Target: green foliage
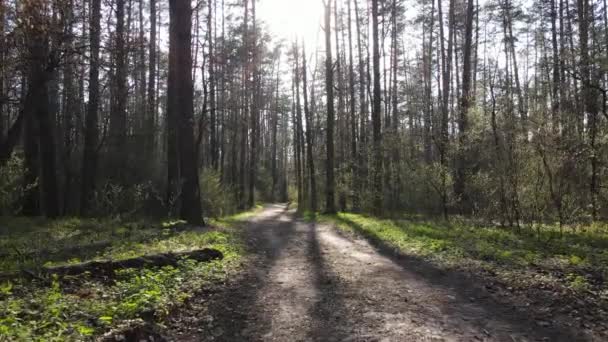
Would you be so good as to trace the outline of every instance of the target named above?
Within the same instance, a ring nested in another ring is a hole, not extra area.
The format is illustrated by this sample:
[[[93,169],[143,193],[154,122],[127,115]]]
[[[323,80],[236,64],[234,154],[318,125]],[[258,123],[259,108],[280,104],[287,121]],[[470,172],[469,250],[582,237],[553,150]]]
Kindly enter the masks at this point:
[[[114,220],[95,220],[67,219],[52,221],[37,219],[6,219],[0,226],[0,251],[15,250],[15,254],[2,259],[0,271],[13,271],[23,268],[34,268],[46,264],[63,264],[78,261],[109,259],[114,260],[171,251],[183,251],[208,247],[220,250],[224,255],[224,260],[202,263],[187,259],[179,261],[177,267],[130,269],[118,271],[114,282],[96,278],[94,274],[85,274],[77,277],[53,278],[50,286],[17,278],[10,282],[0,283],[0,341],[81,341],[100,334],[124,321],[138,318],[160,321],[176,306],[180,305],[197,290],[211,282],[222,281],[232,269],[240,266],[239,262],[245,252],[237,228],[241,222],[251,217],[259,208],[255,210],[217,219],[219,228],[214,229],[178,231],[173,228],[181,222],[166,222],[162,223],[139,222],[125,223]]]
[[[215,218],[236,213],[238,202],[234,195],[234,190],[229,186],[222,183],[220,173],[210,168],[202,169],[200,176],[201,200],[204,214],[214,218]]]
[[[465,224],[450,224],[399,219],[380,219],[365,215],[346,213],[340,213],[334,216],[321,215],[318,220],[333,224],[342,230],[364,236],[372,241],[393,247],[406,254],[425,258],[441,267],[458,268],[476,265],[486,269],[493,269],[500,275],[516,278],[531,270],[543,270],[549,274],[557,268],[571,275],[565,278],[557,278],[553,280],[578,291],[587,290],[589,283],[585,277],[590,269],[608,276],[608,235],[603,225],[596,225],[582,229],[578,233],[568,232],[559,237],[559,228],[554,226],[544,226],[537,232],[526,231],[519,233],[515,230],[492,227],[476,227]]]
[[[223,228],[228,228],[236,226],[240,222],[245,221],[253,217],[263,209],[263,206],[259,205],[255,205],[257,206],[251,210],[247,211],[240,212],[232,215],[226,216],[220,218],[212,219],[210,223],[215,226]]]
[[[92,210],[98,217],[110,217],[119,219],[124,218],[130,218],[147,213],[153,216],[158,215],[159,212],[167,212],[158,208],[165,208],[169,206],[164,200],[162,195],[151,182],[126,186],[108,182],[95,191],[92,203]]]
[[[579,291],[584,291],[588,289],[589,287],[589,283],[588,283],[586,278],[580,275],[570,273],[570,274],[566,275],[569,282],[569,286],[573,289]]]
[[[24,160],[15,154],[13,154],[0,169],[0,214],[5,215],[15,214],[20,211],[20,201],[28,190],[35,186],[34,184],[24,188],[24,175],[23,171],[24,167]]]

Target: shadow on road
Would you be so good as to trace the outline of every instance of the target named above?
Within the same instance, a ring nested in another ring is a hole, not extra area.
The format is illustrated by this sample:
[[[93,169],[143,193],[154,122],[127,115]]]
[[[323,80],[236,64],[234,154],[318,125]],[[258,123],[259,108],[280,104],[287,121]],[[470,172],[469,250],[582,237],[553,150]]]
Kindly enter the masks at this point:
[[[506,324],[515,332],[521,333],[525,332],[532,340],[567,341],[587,341],[592,340],[584,332],[565,327],[543,327],[535,325],[536,320],[531,312],[522,310],[507,298],[496,298],[489,295],[487,290],[482,287],[488,282],[469,273],[442,269],[419,257],[400,253],[392,246],[366,231],[363,227],[349,219],[341,217],[336,218],[343,223],[353,228],[360,236],[364,237],[379,254],[387,258],[407,272],[411,272],[417,277],[431,286],[443,288],[454,296],[455,300],[448,306],[442,308],[442,312],[450,316],[460,317],[468,315],[480,317],[480,310],[484,318],[497,321],[502,325]],[[467,322],[475,326],[480,331],[485,331],[487,320],[478,320],[472,319]],[[474,312],[466,312],[470,310],[474,308]],[[433,320],[434,316],[427,319]]]
[[[312,264],[314,283],[318,291],[319,295],[314,305],[311,307],[310,314],[314,321],[313,327],[311,333],[311,339],[318,341],[342,341],[347,339],[350,335],[348,332],[356,328],[348,317],[344,314],[345,310],[343,299],[345,288],[341,283],[339,277],[328,268],[319,244],[317,233],[317,227],[315,223],[309,223],[308,252],[311,265]]]

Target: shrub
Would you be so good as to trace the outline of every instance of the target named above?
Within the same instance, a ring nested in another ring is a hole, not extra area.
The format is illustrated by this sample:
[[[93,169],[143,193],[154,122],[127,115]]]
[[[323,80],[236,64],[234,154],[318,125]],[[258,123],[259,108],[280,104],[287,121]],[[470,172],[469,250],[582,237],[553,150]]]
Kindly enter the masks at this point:
[[[139,214],[158,214],[159,212],[166,213],[165,209],[166,205],[161,194],[151,182],[147,183],[125,186],[117,184],[111,182],[107,182],[94,193],[92,208],[94,213],[100,216],[116,218],[132,217]]]
[[[235,213],[237,208],[237,200],[234,196],[234,192],[231,187],[223,184],[222,183],[220,174],[216,170],[206,168],[201,171],[200,178],[201,201],[204,215],[215,218]]]
[[[36,186],[34,184],[24,187],[24,163],[23,159],[15,154],[13,154],[0,169],[0,213],[3,215],[8,215],[17,213],[20,209],[20,200],[27,191]]]

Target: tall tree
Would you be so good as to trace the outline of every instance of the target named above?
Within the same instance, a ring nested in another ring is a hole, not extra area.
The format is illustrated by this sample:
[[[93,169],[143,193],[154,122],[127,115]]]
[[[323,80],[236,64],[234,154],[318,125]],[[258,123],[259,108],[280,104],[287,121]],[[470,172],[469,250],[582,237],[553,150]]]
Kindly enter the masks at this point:
[[[594,86],[591,71],[592,63],[589,51],[589,31],[593,21],[593,15],[589,0],[577,0],[578,10],[580,57],[580,70],[585,112],[587,116],[588,128],[588,143],[590,150],[590,158],[591,173],[589,182],[589,186],[591,203],[591,214],[594,220],[598,215],[598,208],[597,204],[598,196],[598,164],[597,135],[598,107],[597,103],[599,96],[598,92]]]
[[[192,224],[202,223],[201,201],[197,168],[197,156],[195,150],[193,127],[193,93],[191,44],[192,12],[190,1],[184,0],[170,0],[169,4],[170,14],[169,37],[169,70],[167,88],[167,115],[170,121],[174,121],[177,133],[173,138],[177,138],[178,158],[172,162],[178,162],[180,193],[180,217]]]
[[[359,181],[356,179],[359,177],[357,163],[358,158],[357,143],[357,127],[356,104],[356,98],[355,91],[356,87],[354,67],[354,59],[352,31],[352,17],[351,0],[347,0],[347,8],[348,14],[347,18],[348,22],[348,38],[349,60],[349,79],[350,123],[350,128],[351,134],[350,138],[351,146],[351,159],[352,197],[352,206],[353,210],[358,210],[360,207],[360,197],[358,185]]]
[[[364,185],[364,180],[367,176],[366,168],[367,166],[367,148],[366,150],[367,135],[368,103],[367,101],[366,90],[369,85],[368,78],[368,74],[365,67],[363,40],[361,32],[361,21],[359,13],[358,0],[354,0],[355,14],[357,37],[358,58],[359,84],[359,142],[357,162],[358,162],[358,174],[355,180],[358,184],[354,187],[361,193],[363,193]],[[359,211],[361,208],[361,202],[353,201],[353,211]]]
[[[213,1],[209,0],[208,3],[208,16],[207,21],[208,39],[209,51],[208,62],[209,106],[209,111],[210,115],[209,119],[210,125],[210,144],[211,164],[213,168],[217,170],[219,166],[219,152],[217,134],[216,101],[216,91],[215,62],[213,34],[213,22],[214,18],[213,13],[213,6],[212,8]],[[255,14],[255,9],[253,11]]]
[[[297,193],[298,207],[299,211],[303,209],[305,205],[305,192],[304,188],[306,187],[304,178],[303,166],[304,162],[303,147],[303,142],[301,138],[302,124],[302,113],[300,95],[300,74],[301,72],[299,62],[299,49],[297,40],[294,45],[294,58],[295,62],[294,75],[294,82],[295,92],[293,93],[294,99],[293,123],[294,135],[295,160],[296,172]]]
[[[467,0],[467,7],[465,27],[465,39],[463,49],[463,61],[462,84],[462,89],[460,103],[460,111],[457,122],[458,124],[458,148],[456,172],[454,186],[454,190],[461,214],[468,210],[468,201],[465,190],[467,167],[466,154],[468,122],[468,113],[470,106],[471,95],[470,92],[471,83],[472,49],[472,34],[474,10],[473,0]]]
[[[113,76],[112,97],[112,102],[110,114],[109,143],[109,150],[111,162],[109,168],[114,180],[120,183],[126,182],[127,144],[127,98],[128,94],[127,81],[127,52],[125,26],[125,0],[116,0],[116,25],[114,35],[113,59],[115,64],[115,71]]]
[[[252,54],[251,61],[253,72],[253,77],[250,81],[251,85],[249,88],[252,93],[247,95],[251,97],[251,107],[250,111],[251,119],[251,132],[249,176],[249,190],[248,205],[250,208],[254,206],[255,202],[255,196],[257,172],[258,145],[259,124],[259,96],[260,74],[258,68],[258,36],[256,18],[256,1],[252,0],[252,29],[250,43],[250,49]]]
[[[382,146],[381,115],[382,108],[381,99],[380,64],[380,48],[378,20],[378,0],[372,0],[372,24],[373,46],[373,79],[374,77],[373,94],[372,127],[373,133],[373,161],[373,209],[376,214],[382,213],[383,200],[382,183]]]
[[[26,28],[28,71],[27,94],[25,100],[24,110],[26,118],[26,127],[25,158],[26,174],[25,179],[28,185],[36,184],[29,192],[23,209],[25,214],[36,215],[43,213],[49,217],[56,217],[60,214],[58,196],[56,158],[55,123],[50,111],[50,103],[48,83],[53,76],[59,62],[58,50],[51,49],[45,27],[51,24],[50,20],[44,10],[34,2],[26,2],[23,10],[27,15]],[[40,194],[42,202],[37,201],[38,194]]]
[[[336,213],[335,202],[335,190],[334,167],[334,123],[335,119],[334,100],[334,88],[333,65],[331,37],[331,0],[325,0],[324,4],[325,8],[324,20],[326,60],[325,59],[327,108],[326,150],[326,206],[325,211],[328,213]]]
[[[149,15],[150,23],[149,54],[148,68],[147,97],[147,104],[144,132],[146,137],[145,142],[146,142],[145,147],[146,155],[151,159],[153,159],[155,148],[155,133],[156,111],[156,80],[157,60],[156,45],[157,43],[156,32],[157,9],[156,0],[150,0],[150,10]]]
[[[82,179],[80,209],[81,215],[87,215],[89,210],[91,198],[94,192],[97,173],[98,157],[98,142],[99,138],[98,125],[99,91],[100,40],[101,0],[91,0],[91,18],[89,38],[90,46],[89,88],[88,95],[89,99],[86,116],[82,170]]]
[[[309,105],[308,92],[307,71],[307,60],[305,47],[303,44],[302,59],[302,72],[303,86],[304,108],[306,127],[306,148],[308,172],[308,177],[310,184],[310,210],[314,212],[317,210],[317,191],[315,169],[313,151],[313,134],[314,130],[313,125],[313,120]]]

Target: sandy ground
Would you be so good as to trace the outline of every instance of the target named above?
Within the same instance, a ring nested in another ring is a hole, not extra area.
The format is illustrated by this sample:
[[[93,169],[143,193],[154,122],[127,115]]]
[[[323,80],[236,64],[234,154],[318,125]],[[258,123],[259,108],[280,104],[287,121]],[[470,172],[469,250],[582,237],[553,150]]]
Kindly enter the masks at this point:
[[[245,232],[252,257],[243,273],[231,279],[229,283],[206,292],[195,298],[171,320],[164,334],[169,341],[581,341],[590,340],[581,333],[565,328],[542,324],[532,318],[529,313],[494,300],[475,279],[462,275],[447,274],[422,260],[400,256],[373,247],[367,241],[343,236],[330,227],[301,221],[283,205],[271,205],[248,224]]]

